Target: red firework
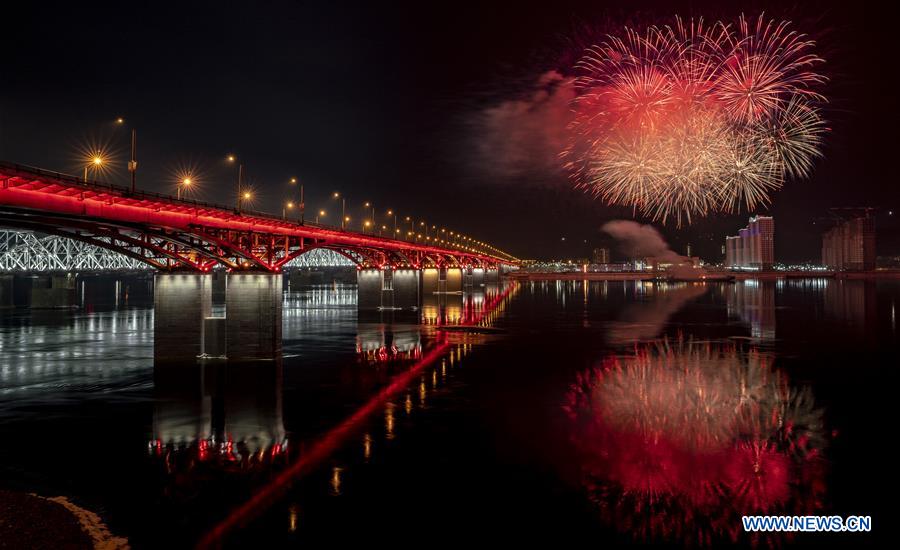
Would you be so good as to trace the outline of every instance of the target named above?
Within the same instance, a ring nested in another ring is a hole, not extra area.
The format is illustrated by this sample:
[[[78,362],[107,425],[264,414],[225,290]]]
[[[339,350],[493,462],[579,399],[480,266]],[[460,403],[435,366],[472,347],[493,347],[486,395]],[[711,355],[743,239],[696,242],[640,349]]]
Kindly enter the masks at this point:
[[[569,145],[562,155],[578,186],[612,204],[627,205],[656,220],[676,219],[679,225],[695,216],[717,211],[732,212],[744,206],[750,209],[769,202],[771,192],[781,187],[786,177],[808,176],[826,129],[818,106],[825,98],[814,89],[826,80],[813,69],[823,61],[813,53],[814,42],[790,28],[790,23],[770,21],[761,16],[753,23],[742,16],[734,27],[721,21],[707,27],[702,20],[686,22],[677,18],[674,26],[651,26],[642,33],[628,28],[621,37],[610,36],[604,43],[589,47],[577,67],[575,114]]]

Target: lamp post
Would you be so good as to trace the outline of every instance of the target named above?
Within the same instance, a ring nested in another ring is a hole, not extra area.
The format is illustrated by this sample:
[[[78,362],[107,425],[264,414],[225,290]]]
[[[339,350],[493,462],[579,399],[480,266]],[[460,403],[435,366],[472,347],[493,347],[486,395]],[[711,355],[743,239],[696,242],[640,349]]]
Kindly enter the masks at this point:
[[[325,217],[326,215],[326,211],[324,210],[319,210],[316,216],[315,221],[316,224],[319,224],[319,221],[320,217]]]
[[[93,168],[95,172],[99,170],[102,165],[104,160],[99,152],[93,155],[85,166],[84,171],[83,179],[86,183],[88,176],[88,169]]]
[[[299,208],[299,219],[301,224],[304,224],[305,214],[304,191],[304,184],[300,182],[299,187],[299,202],[297,203]],[[298,183],[298,179],[295,176],[290,179],[290,185],[295,185]]]
[[[338,191],[333,194],[333,199],[341,199],[342,205],[341,228],[343,231],[346,227],[346,222],[350,220],[346,215],[346,198],[342,196]]]
[[[131,193],[135,193],[136,189],[136,172],[137,168],[136,151],[136,129],[132,127],[131,134],[131,157],[127,167],[131,177]],[[121,116],[115,121],[119,125],[124,125],[125,121]]]
[[[132,128],[131,137],[131,159],[128,164],[128,169],[131,176],[131,194],[135,193],[136,189],[136,172],[137,168],[136,153],[136,129]]]
[[[244,164],[240,163],[238,169],[237,188],[236,193],[237,205],[237,209],[238,213],[241,213],[242,207],[242,199],[244,194],[243,187],[243,165]],[[227,155],[226,160],[232,164],[236,162],[236,157],[233,155]],[[249,198],[249,193],[245,193],[247,194],[247,198]]]
[[[375,222],[376,224],[375,215],[375,205],[368,201],[363,205],[367,208],[372,208],[372,220],[368,220],[372,222],[372,233],[375,234]],[[369,224],[365,224],[363,229],[363,233],[365,233],[365,227],[369,227]]]
[[[184,177],[177,187],[177,199],[181,201],[183,189],[184,190],[191,185],[193,181],[191,177]]]
[[[242,209],[242,199],[244,194],[242,180],[243,182],[243,166],[244,165],[240,164],[238,174],[237,193],[237,197],[238,201],[237,203],[238,213],[241,213]]]
[[[395,234],[397,231],[397,219],[398,217],[396,213],[391,209],[387,209],[387,214],[389,217],[393,216],[393,227]]]
[[[294,207],[294,203],[291,201],[287,201],[283,206],[283,219],[286,220],[287,218],[286,214],[287,210],[292,210]]]

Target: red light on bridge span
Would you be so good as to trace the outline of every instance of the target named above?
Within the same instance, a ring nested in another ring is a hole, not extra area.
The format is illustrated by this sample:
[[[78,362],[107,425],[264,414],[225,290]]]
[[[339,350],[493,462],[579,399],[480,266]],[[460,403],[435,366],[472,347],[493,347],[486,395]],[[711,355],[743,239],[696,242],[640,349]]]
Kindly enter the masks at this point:
[[[203,273],[209,272],[215,264],[223,265],[227,270],[255,268],[276,273],[281,272],[280,256],[263,258],[256,247],[263,238],[270,240],[269,253],[283,250],[290,255],[297,242],[345,250],[366,252],[372,244],[372,237],[350,232],[291,224],[262,215],[237,214],[231,209],[203,206],[185,207],[184,203],[155,195],[133,194],[108,184],[96,185],[90,197],[85,197],[85,185],[92,186],[81,181],[76,182],[49,172],[0,163],[0,178],[6,182],[0,193],[0,204],[15,210],[28,210],[33,216],[29,223],[41,225],[46,215],[48,228],[54,216],[79,211],[85,218],[74,221],[80,229],[86,224],[99,233],[108,232],[111,228],[125,234],[137,243],[150,242],[160,236],[156,227],[168,227],[185,237],[185,241],[199,244],[179,244],[170,249],[151,246],[139,251],[144,261],[161,270],[188,269]],[[378,252],[399,252],[405,255],[442,254],[454,257],[456,263],[471,266],[476,256],[482,262],[488,258],[465,247],[448,245],[444,239],[430,238],[427,243],[386,239],[378,241]],[[179,181],[182,186],[198,184],[198,179],[184,175]],[[107,162],[94,152],[98,166],[106,166]],[[122,252],[122,248],[110,245],[111,250]],[[421,262],[412,266],[421,270]]]

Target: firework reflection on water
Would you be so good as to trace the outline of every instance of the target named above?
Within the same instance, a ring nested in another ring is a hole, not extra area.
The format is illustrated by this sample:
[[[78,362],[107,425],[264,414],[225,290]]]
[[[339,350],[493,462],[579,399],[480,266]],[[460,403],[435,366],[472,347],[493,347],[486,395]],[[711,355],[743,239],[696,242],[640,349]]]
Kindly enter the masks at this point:
[[[810,390],[794,388],[783,372],[773,368],[769,355],[730,344],[699,343],[682,339],[638,345],[632,355],[606,359],[600,366],[582,373],[570,389],[565,408],[572,422],[572,436],[582,458],[585,486],[606,521],[642,541],[669,541],[676,538],[692,545],[740,540],[741,514],[812,514],[820,510],[824,493],[825,462],[822,453],[825,443],[821,412],[814,405]]]

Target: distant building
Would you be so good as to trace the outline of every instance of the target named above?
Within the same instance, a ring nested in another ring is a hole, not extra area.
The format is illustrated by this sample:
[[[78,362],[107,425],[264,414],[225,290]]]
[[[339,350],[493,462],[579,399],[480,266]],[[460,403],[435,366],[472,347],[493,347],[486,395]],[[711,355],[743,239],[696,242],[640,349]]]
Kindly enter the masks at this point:
[[[593,264],[606,264],[610,263],[610,250],[607,248],[594,248],[592,255]]]
[[[678,268],[700,268],[702,264],[701,260],[697,257],[673,256],[663,258],[649,257],[634,261],[634,271],[650,271],[654,272],[667,271]]]
[[[726,237],[725,248],[725,266],[732,268],[746,268],[766,270],[771,268],[774,263],[774,219],[769,216],[755,216],[750,218],[747,227],[740,229],[737,236]]]
[[[876,257],[875,248],[875,220],[868,210],[862,210],[859,214],[848,219],[844,219],[822,235],[822,262],[824,266],[839,271],[863,271],[874,270]]]
[[[725,248],[725,263],[726,267],[734,267],[742,265],[742,249],[741,238],[738,236],[731,236],[726,237]]]

